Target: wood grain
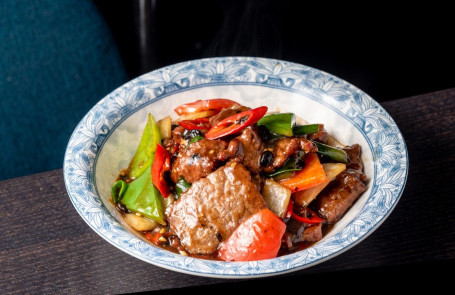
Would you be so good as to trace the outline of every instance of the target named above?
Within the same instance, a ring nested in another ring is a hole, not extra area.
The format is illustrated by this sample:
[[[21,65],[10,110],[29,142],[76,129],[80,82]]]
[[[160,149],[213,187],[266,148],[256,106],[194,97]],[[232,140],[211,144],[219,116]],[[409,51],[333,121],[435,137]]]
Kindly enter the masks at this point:
[[[455,213],[453,186],[455,182],[455,88],[442,91],[386,102],[382,104],[398,125],[405,139],[409,155],[409,173],[405,190],[398,204],[386,221],[372,234],[353,248],[330,260],[310,268],[272,278],[241,281],[199,277],[179,273],[163,269],[129,256],[108,243],[91,230],[77,213],[67,195],[61,169],[0,182],[0,211],[3,217],[0,226],[0,267],[1,271],[0,292],[9,294],[38,293],[118,294],[158,290],[204,290],[237,288],[248,285],[257,288],[271,288],[285,284],[299,284],[307,280],[317,282],[364,275],[367,279],[377,275],[393,274],[400,277],[402,272],[413,272],[414,276],[439,277],[439,267],[455,264]]]

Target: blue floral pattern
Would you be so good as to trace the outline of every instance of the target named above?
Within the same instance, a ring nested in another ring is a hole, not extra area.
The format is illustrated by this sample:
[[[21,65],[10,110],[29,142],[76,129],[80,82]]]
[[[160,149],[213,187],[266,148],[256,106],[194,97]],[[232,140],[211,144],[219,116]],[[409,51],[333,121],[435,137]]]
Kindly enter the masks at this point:
[[[272,275],[303,269],[331,258],[345,251],[368,236],[385,220],[399,200],[405,185],[408,171],[408,158],[405,142],[396,124],[386,111],[368,95],[345,81],[327,73],[299,64],[273,59],[246,57],[222,57],[188,61],[156,70],[130,81],[109,94],[91,109],[78,125],[69,141],[64,160],[64,179],[69,196],[77,211],[88,225],[101,236],[113,245],[131,255],[147,262],[172,270],[202,276],[243,278]],[[369,144],[373,158],[374,175],[371,175],[369,195],[357,214],[332,236],[308,249],[289,255],[269,260],[248,262],[225,262],[204,260],[183,256],[163,250],[154,246],[126,230],[108,210],[98,194],[95,178],[95,171],[98,154],[109,136],[123,121],[136,111],[172,94],[203,87],[223,86],[224,85],[247,85],[277,89],[307,96],[342,116],[358,129]]]

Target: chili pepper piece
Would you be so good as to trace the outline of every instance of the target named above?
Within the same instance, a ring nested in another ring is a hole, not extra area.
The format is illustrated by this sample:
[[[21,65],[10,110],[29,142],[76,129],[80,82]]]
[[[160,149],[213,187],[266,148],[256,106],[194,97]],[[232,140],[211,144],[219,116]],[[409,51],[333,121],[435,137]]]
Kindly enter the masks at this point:
[[[164,172],[170,170],[170,157],[168,153],[165,148],[161,144],[157,144],[154,161],[152,167],[152,177],[153,183],[163,196],[165,199],[170,195],[166,180],[163,175]]]
[[[144,234],[145,237],[153,243],[157,245],[159,245],[159,240],[162,236],[163,235],[159,232],[148,232]]]
[[[178,124],[188,130],[206,130],[210,129],[211,126],[209,122],[209,118],[196,118],[198,119],[188,120],[183,120],[178,122]]]
[[[213,99],[203,100],[198,100],[193,102],[181,105],[174,109],[178,115],[182,115],[199,112],[207,110],[220,110],[224,108],[229,108],[235,106],[241,106],[236,102],[228,99],[218,98]]]
[[[310,217],[302,217],[298,215],[294,212],[291,213],[292,218],[300,222],[310,224],[317,224],[323,222],[324,220],[318,216],[317,215],[314,211],[309,208],[306,208],[306,210],[310,213]]]
[[[226,118],[210,128],[208,132],[204,135],[208,139],[216,139],[230,135],[236,134],[245,128],[252,125],[262,118],[266,113],[268,109],[265,105],[257,108],[242,112]]]

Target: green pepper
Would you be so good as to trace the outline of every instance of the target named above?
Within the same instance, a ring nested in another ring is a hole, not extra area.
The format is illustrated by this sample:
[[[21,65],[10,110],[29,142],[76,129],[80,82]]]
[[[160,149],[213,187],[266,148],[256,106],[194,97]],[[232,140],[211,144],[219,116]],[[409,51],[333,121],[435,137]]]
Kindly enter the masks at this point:
[[[293,134],[296,135],[303,135],[308,134],[315,133],[319,131],[319,124],[310,124],[308,125],[304,125],[296,126],[292,127]]]
[[[176,188],[177,199],[179,198],[181,194],[187,190],[187,189],[191,187],[191,186],[192,185],[185,181],[186,180],[182,177],[184,176],[180,176],[176,185],[175,190]]]
[[[129,164],[128,169],[128,178],[133,180],[138,178],[152,165],[156,149],[157,144],[161,144],[161,139],[159,129],[157,124],[152,114],[149,114],[147,123],[143,131],[141,139],[139,145],[135,154]]]
[[[128,188],[121,199],[120,202],[127,207],[130,211],[138,213],[159,223],[165,226],[164,215],[163,197],[153,184],[151,172],[151,168],[149,168],[138,178],[130,183],[129,182]]]
[[[292,136],[293,132],[292,127],[294,119],[294,113],[278,113],[276,114],[271,114],[267,115],[260,119],[257,123],[258,126],[263,125],[272,132],[278,134],[288,136]]]
[[[112,198],[114,203],[118,203],[122,198],[126,191],[128,186],[126,182],[122,180],[118,180],[114,185],[112,188],[111,192]]]
[[[348,158],[347,153],[343,150],[342,149],[327,145],[319,142],[313,141],[313,143],[317,146],[318,150],[317,152],[320,154],[325,156],[337,162],[346,163],[348,162]]]

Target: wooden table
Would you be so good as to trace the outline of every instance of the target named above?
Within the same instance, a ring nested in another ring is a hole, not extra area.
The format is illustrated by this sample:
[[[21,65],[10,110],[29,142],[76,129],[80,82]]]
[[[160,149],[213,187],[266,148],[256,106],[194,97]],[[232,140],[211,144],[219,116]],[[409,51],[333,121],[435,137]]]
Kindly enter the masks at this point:
[[[129,293],[158,290],[191,291],[236,290],[250,285],[259,291],[275,289],[287,293],[294,287],[307,291],[319,292],[330,290],[360,290],[357,283],[361,282],[376,290],[393,290],[391,282],[401,283],[403,287],[427,287],[434,291],[443,286],[451,286],[451,281],[443,278],[447,265],[452,273],[455,259],[455,152],[455,88],[437,92],[381,103],[394,119],[402,132],[407,144],[410,170],[406,187],[398,204],[387,220],[372,234],[359,244],[335,258],[307,269],[274,277],[243,280],[227,280],[187,275],[159,268],[132,257],[112,246],[90,229],[76,212],[66,192],[61,169],[0,182],[0,211],[2,215],[0,226],[0,293],[83,294]]]

